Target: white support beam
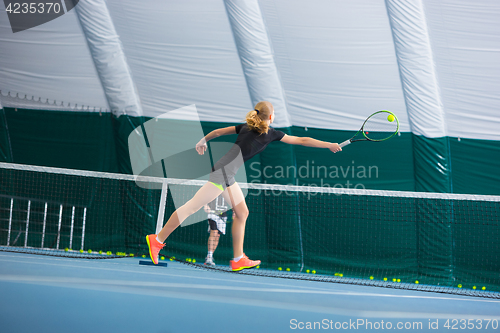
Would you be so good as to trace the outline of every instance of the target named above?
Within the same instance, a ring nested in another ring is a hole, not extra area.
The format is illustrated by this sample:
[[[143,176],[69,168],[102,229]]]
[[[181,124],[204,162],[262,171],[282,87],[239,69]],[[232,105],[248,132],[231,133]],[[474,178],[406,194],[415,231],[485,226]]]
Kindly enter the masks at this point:
[[[116,31],[111,18],[105,0],[86,0],[79,2],[75,8],[90,50],[94,63],[111,110],[117,116],[124,114],[135,116],[142,116],[143,114],[136,88],[122,48],[122,44]]]
[[[289,114],[287,110],[283,88],[275,62],[274,57],[260,8],[257,0],[224,0],[225,4],[237,48],[250,95],[253,104],[265,100],[273,104],[276,114],[275,127],[287,127],[291,126],[291,122]]]

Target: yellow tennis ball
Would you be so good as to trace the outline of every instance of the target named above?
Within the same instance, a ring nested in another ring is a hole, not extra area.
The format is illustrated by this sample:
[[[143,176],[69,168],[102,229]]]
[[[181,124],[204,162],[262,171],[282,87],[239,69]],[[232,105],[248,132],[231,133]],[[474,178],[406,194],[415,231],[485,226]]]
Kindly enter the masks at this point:
[[[195,263],[196,263],[196,259],[192,259],[192,262]]]
[[[386,281],[388,280],[387,277],[384,277],[383,280]]]
[[[142,258],[146,258],[146,255],[142,255]]]
[[[290,268],[286,268],[286,271],[290,271]]]
[[[398,280],[395,278],[393,278],[392,281],[395,282]]]
[[[281,271],[283,269],[280,267],[278,267],[278,270]]]
[[[306,273],[310,273],[310,272],[309,268],[307,271],[306,269]]]
[[[419,281],[417,280],[416,279],[415,284],[419,284]]]
[[[482,290],[486,290],[486,287],[484,286],[483,285]]]
[[[161,260],[165,260],[165,257],[163,256],[161,256]]]
[[[259,265],[255,267],[258,269],[261,267]]]
[[[387,119],[389,122],[393,122],[395,119],[395,118],[391,113],[387,118]]]
[[[81,249],[80,252],[81,253],[85,252]]]
[[[316,274],[316,271],[314,270],[312,270],[312,274]]]
[[[65,248],[65,251],[68,252],[69,250],[69,248]]]
[[[343,274],[341,272],[339,276],[342,277],[343,277]]]
[[[401,282],[401,279],[397,279],[397,282]]]
[[[370,276],[370,280],[373,280],[375,278],[372,276]]]
[[[90,249],[86,252],[91,253],[92,253],[92,250]]]
[[[460,284],[459,283],[458,288],[462,288],[462,284]]]

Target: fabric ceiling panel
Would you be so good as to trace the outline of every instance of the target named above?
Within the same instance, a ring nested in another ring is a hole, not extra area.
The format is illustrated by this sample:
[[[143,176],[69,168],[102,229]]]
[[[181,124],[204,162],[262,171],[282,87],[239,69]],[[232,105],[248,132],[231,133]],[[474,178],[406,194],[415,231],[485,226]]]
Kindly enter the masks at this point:
[[[103,89],[98,76],[84,35],[75,11],[72,10],[58,18],[39,26],[16,33],[12,32],[6,12],[0,10],[0,87],[3,97],[10,92],[10,97],[5,98],[0,96],[4,107],[19,107],[50,110],[71,110],[77,103],[79,107],[86,106],[91,111],[95,108],[104,110],[109,108]],[[49,100],[49,105],[36,102],[40,99],[43,103]],[[65,106],[60,107],[63,101]],[[53,106],[55,100],[57,107]],[[25,95],[29,101],[24,99]]]
[[[128,1],[108,1],[108,7],[116,29],[124,46],[125,54],[141,99],[144,116],[155,117],[172,110],[188,105],[195,104],[201,121],[241,122],[248,111],[253,108],[223,1],[196,0],[188,2]]]
[[[488,0],[469,1],[465,0],[424,0],[429,32],[446,119],[448,136],[477,139],[500,140],[500,73],[500,2]]]
[[[384,1],[361,0],[345,2],[317,1],[260,1],[261,6],[275,52],[276,62],[282,78],[288,104],[288,109],[294,125],[330,129],[357,130],[365,117],[377,110],[392,110],[400,118],[402,131],[410,131],[390,26]]]

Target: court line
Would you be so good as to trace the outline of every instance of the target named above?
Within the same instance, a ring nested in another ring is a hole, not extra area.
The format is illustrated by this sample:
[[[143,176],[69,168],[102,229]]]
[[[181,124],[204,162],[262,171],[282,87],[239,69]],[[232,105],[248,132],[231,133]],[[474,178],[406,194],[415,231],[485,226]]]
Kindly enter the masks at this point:
[[[282,290],[288,292],[301,292],[321,294],[362,296],[375,297],[379,296],[384,297],[420,299],[449,300],[488,303],[500,303],[500,300],[494,300],[456,295],[442,295],[438,296],[420,295],[421,291],[399,290],[403,292],[411,292],[416,295],[407,295],[380,293],[374,290],[366,293],[353,291],[332,291],[328,288],[283,284],[260,282],[245,280],[245,283],[280,286],[287,288]],[[3,260],[10,262],[57,266],[62,267],[70,267],[84,269],[103,270],[145,274],[152,275],[178,277],[218,281],[237,283],[242,281],[230,279],[211,278],[213,277],[172,274],[164,272],[157,272],[141,270],[131,270],[117,269],[105,267],[98,267],[40,262],[36,261],[28,262],[25,260],[21,261],[17,260]],[[220,288],[221,291],[225,288],[236,288],[226,290],[242,290],[242,287],[230,287],[206,285],[213,289]],[[76,261],[80,259],[64,258],[44,258],[44,259]],[[192,288],[195,284],[179,284],[179,287]],[[105,262],[108,264],[123,266],[123,263],[119,263]],[[259,291],[259,288],[248,288],[247,291]],[[358,287],[380,289],[366,286],[355,286]],[[138,282],[141,283],[158,283],[156,282]],[[96,279],[96,281],[108,281],[106,280]],[[235,274],[235,276],[242,277],[242,275]],[[271,291],[266,289],[262,291]],[[66,279],[74,279],[69,277]],[[339,284],[333,284],[336,286]]]
[[[30,277],[15,275],[0,275],[0,281],[16,283],[26,283],[40,285],[45,285],[63,288],[71,288],[132,294],[183,299],[249,306],[253,306],[307,312],[334,314],[349,316],[385,318],[454,318],[458,316],[461,318],[480,319],[500,319],[500,316],[486,315],[455,314],[449,313],[441,314],[435,313],[409,312],[381,311],[350,309],[343,307],[334,307],[320,306],[312,304],[296,303],[288,301],[284,302],[279,302],[272,300],[258,300],[250,298],[233,297],[218,295],[207,295],[201,294],[180,292],[176,290],[168,291],[161,289],[142,289],[145,287],[156,287],[161,286],[174,288],[185,287],[188,289],[193,289],[193,285],[185,284],[152,283],[120,281],[78,279],[72,279],[69,282],[67,278]],[[261,289],[264,291],[291,293],[289,289],[276,290],[270,289]],[[214,289],[213,286],[203,285],[195,286],[199,289],[203,288]],[[249,290],[254,291],[252,288],[245,288]]]
[[[237,283],[242,282],[235,279],[214,278],[214,277],[173,274],[165,272],[155,272],[153,267],[145,267],[135,270],[121,269],[121,267],[126,266],[137,267],[138,264],[123,265],[123,263],[116,263],[107,261],[104,263],[119,266],[120,268],[101,267],[78,265],[55,263],[51,263],[35,261],[28,261],[24,259],[22,261],[11,259],[13,260],[5,260],[0,258],[1,261],[5,261],[24,264],[34,264],[46,266],[47,265],[61,267],[85,269],[115,271],[131,273],[139,273],[148,275],[178,277],[195,279],[208,280]],[[273,285],[277,286],[290,287],[290,284],[252,281],[253,279],[246,275],[233,274],[235,278],[244,278],[246,283],[265,285]],[[225,274],[225,272],[213,271],[204,271],[194,268],[186,268],[182,267],[173,267],[173,269],[178,270],[192,271],[194,270],[210,274],[210,273]],[[301,288],[307,290],[324,290],[326,287],[302,286],[294,286],[294,288]],[[50,259],[59,261],[64,260],[77,261],[81,259],[63,258],[54,258],[44,258],[44,260]],[[276,280],[276,278],[260,276],[256,277],[260,279],[264,278]],[[174,263],[177,265],[182,265],[182,263]],[[87,260],[85,263],[89,263]]]
[[[20,282],[31,283],[59,283],[82,284],[97,284],[109,286],[138,287],[172,288],[191,289],[204,289],[213,290],[236,291],[261,292],[268,293],[303,294],[336,295],[350,296],[400,298],[411,299],[422,299],[463,301],[470,302],[495,303],[500,304],[500,301],[491,300],[465,299],[452,299],[444,297],[432,296],[397,295],[387,294],[378,294],[359,292],[329,291],[311,290],[306,290],[286,288],[281,289],[275,288],[260,288],[240,286],[226,286],[202,284],[173,283],[145,281],[135,281],[117,280],[82,278],[62,277],[34,276],[18,275],[12,275],[0,274],[0,281]]]

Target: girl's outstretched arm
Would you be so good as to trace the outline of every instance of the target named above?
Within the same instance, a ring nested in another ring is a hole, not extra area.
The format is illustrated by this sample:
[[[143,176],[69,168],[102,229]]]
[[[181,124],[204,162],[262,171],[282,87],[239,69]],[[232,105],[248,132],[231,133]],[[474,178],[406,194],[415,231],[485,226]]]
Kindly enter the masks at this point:
[[[332,143],[318,140],[308,137],[303,137],[291,136],[284,134],[286,135],[280,141],[288,144],[299,145],[310,147],[322,148],[326,148],[334,153],[338,152],[342,150],[340,146],[336,143]]]
[[[204,137],[196,144],[196,148],[197,152],[201,155],[203,155],[207,148],[207,142],[217,137],[227,135],[236,134],[236,128],[235,126],[232,126],[228,127],[222,128],[212,131]]]

